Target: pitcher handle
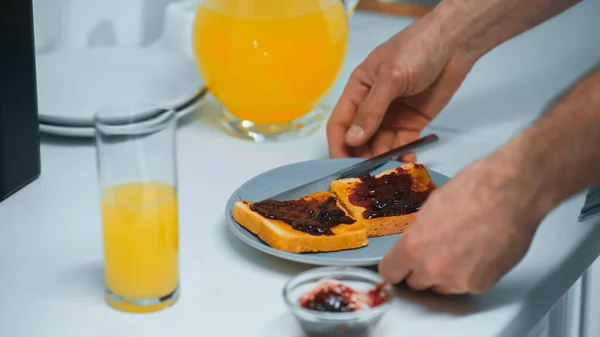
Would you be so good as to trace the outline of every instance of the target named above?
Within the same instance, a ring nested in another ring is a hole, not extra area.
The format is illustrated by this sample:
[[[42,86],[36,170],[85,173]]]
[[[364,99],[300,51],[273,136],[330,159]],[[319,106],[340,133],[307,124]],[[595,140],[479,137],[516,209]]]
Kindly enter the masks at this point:
[[[359,0],[341,0],[346,10],[347,16],[350,18],[353,14],[357,5],[358,5]]]

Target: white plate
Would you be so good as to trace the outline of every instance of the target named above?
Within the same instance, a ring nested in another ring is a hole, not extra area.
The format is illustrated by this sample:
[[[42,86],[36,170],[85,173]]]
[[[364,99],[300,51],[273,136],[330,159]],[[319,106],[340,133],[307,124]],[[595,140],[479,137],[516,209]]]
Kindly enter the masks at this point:
[[[87,138],[94,137],[95,131],[93,127],[81,126],[71,126],[48,124],[40,122],[39,127],[40,132],[42,133],[61,136],[72,137]],[[191,113],[196,108],[200,106],[204,101],[204,99],[200,99],[192,106],[185,110],[178,113],[177,118],[181,118]]]
[[[42,133],[54,135],[70,137],[87,138],[94,137],[94,128],[90,127],[77,127],[65,126],[49,125],[40,123],[39,128],[40,132]]]
[[[92,128],[94,113],[107,104],[120,103],[126,104],[149,103],[166,106],[172,106],[189,98],[203,86],[203,82],[194,63],[184,55],[169,51],[156,47],[139,48],[121,47],[99,47],[76,51],[67,51],[38,55],[37,62],[38,106],[40,123]]]

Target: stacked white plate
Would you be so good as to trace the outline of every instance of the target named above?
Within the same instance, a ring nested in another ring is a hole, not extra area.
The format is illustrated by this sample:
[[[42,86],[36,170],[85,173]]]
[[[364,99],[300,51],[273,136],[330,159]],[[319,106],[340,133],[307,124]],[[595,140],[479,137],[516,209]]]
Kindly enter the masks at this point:
[[[191,112],[203,102],[206,95],[201,78],[193,61],[181,53],[172,52],[158,47],[114,47],[99,47],[74,51],[59,51],[37,56],[38,107],[41,132],[66,136],[89,137],[94,135],[93,123],[94,115],[99,109],[108,104],[149,103],[174,108],[179,106],[177,113],[179,118]]]

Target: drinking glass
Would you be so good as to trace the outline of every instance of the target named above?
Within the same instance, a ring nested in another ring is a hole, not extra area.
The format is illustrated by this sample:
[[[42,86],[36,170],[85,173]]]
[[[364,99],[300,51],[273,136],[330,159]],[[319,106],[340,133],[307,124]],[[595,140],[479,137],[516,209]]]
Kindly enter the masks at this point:
[[[161,310],[175,303],[179,297],[178,214],[175,139],[176,120],[174,111],[146,104],[107,107],[98,112],[95,117],[96,144],[99,179],[104,251],[105,299],[112,308],[127,312],[151,312]]]
[[[255,141],[276,140],[284,138],[293,138],[312,132],[318,127],[326,111],[318,104],[335,82],[344,62],[348,41],[348,17],[358,1],[320,0],[202,0],[198,6],[193,28],[193,50],[199,70],[209,90],[224,107],[220,121],[225,130],[234,136]]]

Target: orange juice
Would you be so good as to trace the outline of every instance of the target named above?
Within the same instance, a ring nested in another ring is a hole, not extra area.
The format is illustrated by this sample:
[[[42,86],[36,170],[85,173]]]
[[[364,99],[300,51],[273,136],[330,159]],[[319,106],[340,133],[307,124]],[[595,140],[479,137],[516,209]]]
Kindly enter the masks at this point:
[[[104,243],[104,258],[106,287],[112,293],[120,297],[135,300],[157,299],[170,294],[178,288],[179,281],[178,272],[178,216],[176,190],[172,185],[148,182],[137,182],[112,186],[105,190],[101,203]],[[132,305],[124,305],[120,309],[126,311],[145,311]],[[145,307],[146,311],[160,310],[160,303],[153,307]]]
[[[343,64],[347,45],[348,31],[347,19],[342,1],[336,0],[204,0],[199,6],[193,28],[194,52],[200,71],[207,86],[211,92],[226,108],[236,118],[257,123],[285,123],[305,115],[314,109],[333,84]]]

